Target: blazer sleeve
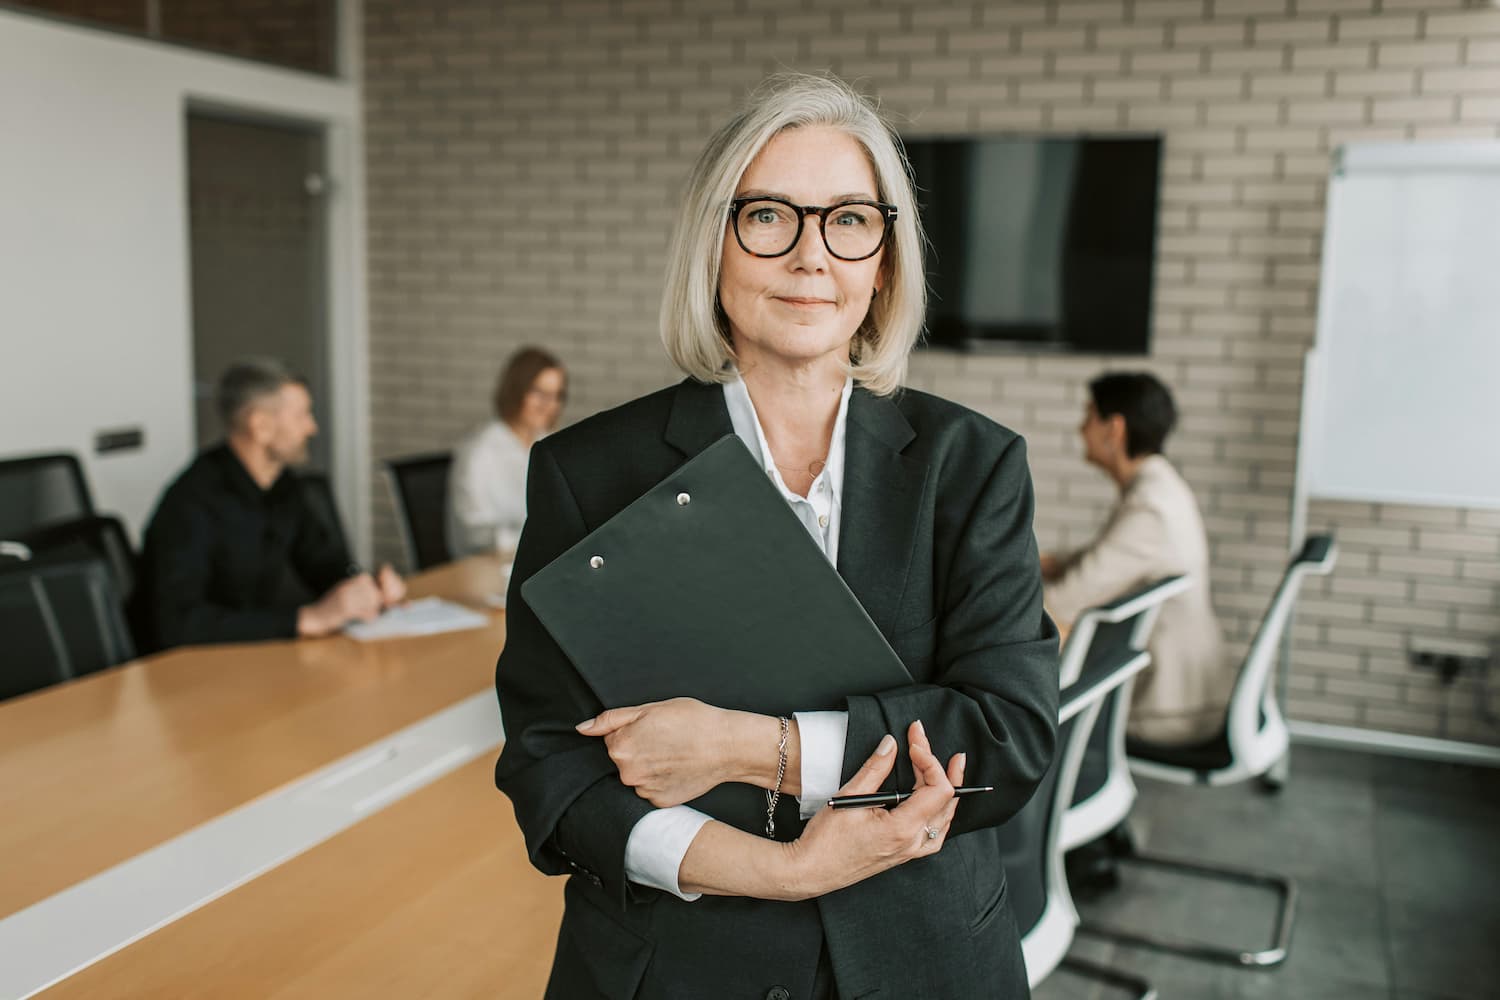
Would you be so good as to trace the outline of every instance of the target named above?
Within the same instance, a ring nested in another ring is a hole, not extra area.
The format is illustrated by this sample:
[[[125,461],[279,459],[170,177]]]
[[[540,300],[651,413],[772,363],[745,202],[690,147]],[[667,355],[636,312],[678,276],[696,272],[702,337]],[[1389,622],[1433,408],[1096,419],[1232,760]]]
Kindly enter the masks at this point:
[[[1125,499],[1098,539],[1071,559],[1061,576],[1045,588],[1044,598],[1047,609],[1057,620],[1071,625],[1084,610],[1112,601],[1144,581],[1167,574],[1170,549],[1164,522],[1158,510],[1134,499]]]
[[[532,449],[527,495],[530,514],[520,539],[507,599],[507,637],[496,668],[496,686],[506,739],[496,766],[496,786],[510,798],[533,865],[546,874],[577,873],[600,884],[624,904],[635,891],[625,876],[625,844],[638,819],[655,808],[622,783],[601,739],[578,735],[576,724],[597,714],[603,707],[523,599],[521,584],[588,533],[584,519],[560,465],[547,446],[540,444]]]
[[[967,508],[944,513],[955,520],[956,531],[935,535],[935,543],[953,546],[937,612],[934,669],[930,682],[847,699],[849,722],[843,769],[846,781],[864,761],[884,733],[891,733],[899,743],[896,783],[906,788],[914,781],[906,746],[906,727],[920,718],[936,753],[945,764],[952,753],[967,753],[965,782],[994,785],[997,791],[962,801],[951,827],[955,835],[1005,822],[1027,802],[1051,763],[1056,743],[1058,692],[1058,633],[1043,609],[1039,556],[1032,525],[1034,500],[1024,441],[1016,436],[1004,447],[978,492],[970,494]]]

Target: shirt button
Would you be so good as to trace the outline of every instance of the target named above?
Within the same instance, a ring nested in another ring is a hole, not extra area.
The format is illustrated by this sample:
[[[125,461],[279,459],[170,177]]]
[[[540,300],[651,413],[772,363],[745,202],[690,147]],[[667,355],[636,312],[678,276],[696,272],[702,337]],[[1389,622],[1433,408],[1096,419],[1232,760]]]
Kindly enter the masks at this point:
[[[782,986],[774,986],[767,992],[765,1000],[790,1000],[791,996],[789,990]]]
[[[818,517],[818,523],[821,528],[826,528],[828,525],[828,517],[825,515]]]
[[[827,487],[826,481],[820,479],[817,485],[817,490],[820,492],[825,491]]]

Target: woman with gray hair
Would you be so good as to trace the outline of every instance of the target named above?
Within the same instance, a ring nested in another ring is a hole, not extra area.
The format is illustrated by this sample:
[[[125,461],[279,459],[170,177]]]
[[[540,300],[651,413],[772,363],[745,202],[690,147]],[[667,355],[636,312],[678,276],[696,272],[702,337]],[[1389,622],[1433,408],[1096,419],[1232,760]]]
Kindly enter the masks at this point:
[[[818,76],[773,78],[710,141],[692,172],[669,253],[661,321],[666,349],[687,379],[550,436],[532,449],[527,522],[517,556],[496,683],[508,738],[497,765],[497,784],[511,799],[534,864],[545,873],[571,873],[548,998],[684,998],[1023,997],[1029,994],[995,829],[1024,805],[1051,762],[1056,734],[1056,631],[1044,614],[1024,441],[971,410],[900,386],[925,313],[922,241],[908,172],[894,136],[867,101],[843,83]],[[733,712],[686,698],[603,711],[520,594],[525,580],[710,444],[731,433],[740,437],[909,669],[911,685],[846,699],[843,712],[800,712],[787,719]],[[767,839],[710,818],[683,804],[728,781],[794,796],[798,805]],[[891,780],[912,796],[892,809],[826,809],[829,796],[877,791]],[[966,779],[996,790],[958,801],[952,789]]]

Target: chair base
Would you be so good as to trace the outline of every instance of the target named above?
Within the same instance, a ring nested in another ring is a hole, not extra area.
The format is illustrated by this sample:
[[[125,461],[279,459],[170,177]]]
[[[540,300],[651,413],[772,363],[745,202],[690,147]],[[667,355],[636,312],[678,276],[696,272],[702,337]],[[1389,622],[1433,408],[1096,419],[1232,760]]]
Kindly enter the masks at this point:
[[[1267,968],[1284,963],[1288,953],[1298,891],[1295,880],[1271,873],[1202,864],[1150,853],[1133,853],[1117,858],[1119,864],[1136,864],[1195,876],[1268,888],[1276,892],[1280,901],[1270,947],[1254,951],[1239,950],[1171,936],[1147,934],[1135,930],[1084,922],[1077,928],[1079,933],[1194,958],[1242,967]]]
[[[1060,967],[1076,974],[1106,983],[1108,985],[1133,992],[1134,1000],[1157,1000],[1157,991],[1149,982],[1135,975],[1085,960],[1073,958],[1066,958],[1060,963]]]

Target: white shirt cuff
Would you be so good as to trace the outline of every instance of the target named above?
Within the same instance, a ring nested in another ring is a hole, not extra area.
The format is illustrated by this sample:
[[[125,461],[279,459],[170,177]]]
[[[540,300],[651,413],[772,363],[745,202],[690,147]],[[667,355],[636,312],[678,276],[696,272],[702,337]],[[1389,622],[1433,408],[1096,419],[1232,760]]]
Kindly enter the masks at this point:
[[[626,844],[624,869],[627,880],[671,893],[686,901],[695,901],[702,893],[685,894],[679,890],[678,877],[683,858],[700,829],[711,817],[688,806],[681,805],[656,810],[643,816],[633,827]]]
[[[799,811],[801,819],[809,819],[819,811],[841,786],[841,772],[847,738],[848,713],[841,711],[795,713],[799,731],[801,757]]]

